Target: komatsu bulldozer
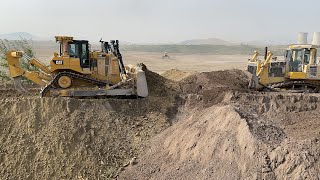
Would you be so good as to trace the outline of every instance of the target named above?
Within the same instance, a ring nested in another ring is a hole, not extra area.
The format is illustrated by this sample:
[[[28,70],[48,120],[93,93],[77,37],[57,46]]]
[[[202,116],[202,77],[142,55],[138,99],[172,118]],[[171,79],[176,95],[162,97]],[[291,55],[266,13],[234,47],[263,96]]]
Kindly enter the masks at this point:
[[[259,60],[259,53],[255,52],[253,58],[248,60],[248,66],[247,70],[253,75],[249,83],[249,88],[260,90],[282,91],[305,92],[319,92],[320,88],[320,65],[317,59],[317,50],[320,46],[311,44],[293,44],[285,51],[283,60],[278,60],[277,58],[273,57],[273,53],[266,49],[265,53],[265,57],[263,61]]]
[[[97,51],[91,51],[89,42],[86,40],[74,40],[73,37],[65,36],[56,36],[55,38],[60,46],[59,54],[55,52],[49,66],[34,58],[27,58],[30,64],[37,67],[40,71],[28,71],[23,69],[19,63],[19,59],[24,56],[25,57],[24,53],[20,51],[11,51],[6,54],[10,74],[13,78],[15,87],[18,91],[22,92],[26,91],[21,82],[21,77],[25,77],[41,87],[41,97],[52,96],[75,97],[110,96],[131,96],[148,97],[148,90],[145,72],[143,70],[143,64],[139,64],[135,66],[127,65],[126,67],[123,63],[122,56],[119,49],[119,41],[104,42],[100,40],[101,46],[101,50]]]

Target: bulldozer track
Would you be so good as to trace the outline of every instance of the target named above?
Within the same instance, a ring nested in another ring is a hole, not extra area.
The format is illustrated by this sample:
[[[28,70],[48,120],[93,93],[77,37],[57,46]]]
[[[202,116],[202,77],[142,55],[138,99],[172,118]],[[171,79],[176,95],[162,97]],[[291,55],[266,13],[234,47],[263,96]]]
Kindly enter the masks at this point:
[[[55,85],[60,77],[63,76],[67,76],[73,79],[77,79],[82,80],[93,83],[94,84],[98,86],[105,86],[108,84],[104,81],[103,81],[92,78],[75,73],[69,72],[61,72],[57,74],[56,74],[52,81],[43,88],[40,93],[41,97],[44,97],[47,92],[52,88],[54,88],[53,85]]]
[[[305,89],[309,88],[313,88],[315,90],[319,91],[320,89],[320,82],[315,82],[317,81],[312,82],[312,81],[301,80],[299,81],[290,81],[278,83],[272,84],[266,87],[267,88],[272,90],[277,91],[277,89],[289,88],[295,90],[295,86],[304,87],[305,87]],[[300,90],[302,90],[301,88]]]

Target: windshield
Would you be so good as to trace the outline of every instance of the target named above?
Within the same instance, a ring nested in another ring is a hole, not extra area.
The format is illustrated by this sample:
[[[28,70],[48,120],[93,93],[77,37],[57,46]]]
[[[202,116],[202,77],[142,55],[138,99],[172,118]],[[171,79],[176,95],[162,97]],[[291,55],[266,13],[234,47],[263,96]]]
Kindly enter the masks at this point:
[[[68,53],[70,57],[74,57],[78,58],[79,57],[78,46],[77,44],[69,44]]]
[[[303,66],[309,64],[310,60],[310,50],[308,49],[302,49],[300,50],[293,50],[286,55],[288,55],[290,70],[292,72],[302,72],[303,70]]]

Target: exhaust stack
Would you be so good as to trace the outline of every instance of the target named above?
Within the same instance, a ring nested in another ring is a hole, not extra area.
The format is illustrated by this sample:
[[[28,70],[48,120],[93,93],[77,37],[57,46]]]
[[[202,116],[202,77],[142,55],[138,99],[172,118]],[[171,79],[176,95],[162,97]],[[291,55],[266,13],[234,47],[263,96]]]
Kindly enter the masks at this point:
[[[268,55],[268,47],[265,47],[265,49],[264,60],[266,60]]]

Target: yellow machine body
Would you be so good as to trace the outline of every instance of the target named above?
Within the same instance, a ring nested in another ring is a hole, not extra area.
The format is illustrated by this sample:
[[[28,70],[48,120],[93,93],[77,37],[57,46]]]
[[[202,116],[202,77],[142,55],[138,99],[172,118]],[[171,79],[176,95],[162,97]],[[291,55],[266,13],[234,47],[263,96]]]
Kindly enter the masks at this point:
[[[253,58],[248,60],[248,71],[253,75],[249,85],[250,88],[257,89],[280,87],[290,88],[292,89],[297,88],[304,89],[312,87],[314,89],[319,89],[320,85],[320,66],[317,60],[317,49],[320,46],[306,44],[304,45],[293,45],[295,44],[289,46],[285,53],[284,60],[278,60],[277,58],[273,58],[272,52],[268,52],[265,59],[262,61],[258,59],[259,53],[255,51]]]
[[[98,51],[89,52],[88,41],[77,41],[77,43],[72,43],[76,41],[72,37],[64,36],[56,36],[56,41],[60,42],[60,54],[54,52],[54,56],[50,62],[50,71],[54,74],[63,71],[72,71],[80,74],[85,75],[98,80],[107,81],[111,84],[115,84],[121,82],[120,73],[119,60],[113,53]],[[75,57],[77,56],[69,53],[72,51],[78,51],[76,44],[82,46],[81,49],[80,56],[85,55],[87,59],[81,59],[81,57]],[[85,60],[87,63],[84,68],[84,66]],[[84,63],[81,65],[81,61],[83,61]],[[87,47],[83,50],[82,47]]]
[[[51,61],[50,62],[50,72],[53,74],[63,71],[71,71],[91,77],[97,79],[105,81],[110,81],[111,84],[115,84],[120,82],[121,81],[120,77],[120,73],[118,61],[117,57],[116,57],[112,54],[103,53],[97,52],[91,52],[90,55],[91,60],[95,62],[96,64],[90,68],[81,68],[80,62],[79,58],[74,58],[67,56],[59,56],[53,57]]]
[[[14,78],[17,89],[24,90],[19,81],[21,76],[23,76],[42,87],[44,96],[49,96],[52,90],[51,96],[53,94],[60,96],[94,96],[98,94],[113,95],[125,95],[136,94],[143,97],[147,96],[148,92],[145,74],[141,67],[135,66],[131,67],[125,66],[122,61],[122,57],[120,53],[118,41],[111,41],[111,43],[100,41],[103,49],[100,51],[90,51],[90,46],[87,40],[74,40],[73,37],[65,36],[55,36],[56,40],[60,45],[60,53],[55,52],[53,57],[50,61],[50,65],[48,67],[40,61],[34,58],[29,58],[29,63],[34,66],[38,67],[41,71],[36,71],[30,72],[23,69],[19,63],[19,58],[23,57],[23,52],[17,51],[11,51],[6,54],[8,62],[10,76]],[[77,91],[81,87],[104,87],[109,92],[101,91]],[[118,90],[122,87],[126,87],[126,90]]]

